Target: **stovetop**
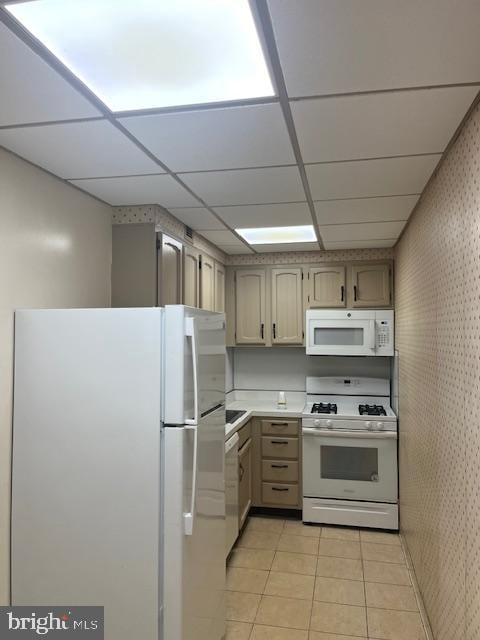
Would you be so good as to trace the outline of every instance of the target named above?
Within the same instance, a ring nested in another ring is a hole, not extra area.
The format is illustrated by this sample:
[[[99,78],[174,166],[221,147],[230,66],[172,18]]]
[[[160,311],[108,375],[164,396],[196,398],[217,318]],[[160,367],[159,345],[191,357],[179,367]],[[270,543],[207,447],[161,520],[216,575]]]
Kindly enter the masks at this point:
[[[375,417],[381,417],[383,420],[390,421],[396,420],[396,416],[390,406],[389,401],[389,397],[381,396],[329,396],[307,395],[307,401],[302,416],[315,418],[325,416],[334,419],[368,419],[370,416]]]

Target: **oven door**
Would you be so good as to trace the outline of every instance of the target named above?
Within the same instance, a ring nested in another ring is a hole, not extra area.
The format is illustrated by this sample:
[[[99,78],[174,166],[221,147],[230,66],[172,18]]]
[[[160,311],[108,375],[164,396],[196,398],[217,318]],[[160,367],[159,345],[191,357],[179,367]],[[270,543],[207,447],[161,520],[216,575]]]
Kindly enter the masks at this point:
[[[331,498],[385,502],[397,502],[397,432],[379,432],[347,431],[343,432],[303,427],[303,497]]]
[[[376,340],[374,319],[342,319],[338,318],[328,319],[309,318],[307,313],[308,324],[307,329],[307,340],[306,351],[307,355],[375,355]]]

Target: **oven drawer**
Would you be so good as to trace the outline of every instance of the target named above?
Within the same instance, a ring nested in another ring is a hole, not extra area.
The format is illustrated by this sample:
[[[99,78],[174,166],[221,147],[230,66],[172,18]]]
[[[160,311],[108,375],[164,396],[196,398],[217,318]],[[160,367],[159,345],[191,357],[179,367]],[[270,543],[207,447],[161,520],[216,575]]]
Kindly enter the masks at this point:
[[[299,449],[298,442],[298,438],[275,436],[272,437],[262,436],[262,443],[261,448],[263,457],[278,458],[289,458],[298,459]]]
[[[262,478],[264,481],[281,482],[298,482],[299,476],[299,463],[295,461],[283,460],[262,460]]]
[[[262,433],[266,435],[283,435],[298,436],[299,430],[299,425],[297,420],[284,420],[281,419],[277,420],[262,420]]]
[[[272,483],[262,482],[262,502],[265,504],[269,504],[283,506],[295,506],[298,504],[299,494],[298,485],[288,485],[277,483]]]

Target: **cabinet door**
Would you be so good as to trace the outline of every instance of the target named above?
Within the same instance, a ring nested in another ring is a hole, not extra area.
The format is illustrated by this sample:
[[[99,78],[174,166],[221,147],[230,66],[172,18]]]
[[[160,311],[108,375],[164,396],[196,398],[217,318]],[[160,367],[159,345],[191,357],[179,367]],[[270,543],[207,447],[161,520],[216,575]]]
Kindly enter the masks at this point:
[[[391,264],[369,264],[357,265],[353,264],[351,268],[352,279],[351,304],[352,307],[381,307],[390,306],[391,302],[390,275]]]
[[[158,283],[159,287],[158,298],[160,307],[169,304],[181,304],[182,300],[182,245],[179,241],[164,235],[161,239],[161,248],[159,252],[159,271]]]
[[[260,269],[256,270],[236,270],[236,344],[266,344],[265,329],[265,270]]]
[[[215,305],[215,264],[213,259],[209,256],[202,253],[201,260],[200,280],[201,282],[200,292],[201,296],[201,308],[207,310],[214,311]]]
[[[324,307],[329,308],[344,307],[346,303],[345,274],[345,265],[322,265],[315,267],[310,267],[308,273],[308,291],[307,306],[311,308],[314,307]]]
[[[184,275],[183,284],[183,303],[188,306],[199,307],[200,298],[199,294],[200,276],[199,277],[200,269],[199,263],[200,257],[198,251],[192,247],[184,246],[184,256],[183,271]]]
[[[272,293],[272,344],[303,344],[303,320],[302,297],[302,268],[296,268],[275,268],[271,269]]]
[[[239,530],[242,527],[248,515],[252,501],[252,441],[250,437],[240,450],[239,453]]]
[[[215,305],[214,310],[218,312],[225,312],[225,267],[221,264],[215,261],[215,280],[214,284],[215,294]]]

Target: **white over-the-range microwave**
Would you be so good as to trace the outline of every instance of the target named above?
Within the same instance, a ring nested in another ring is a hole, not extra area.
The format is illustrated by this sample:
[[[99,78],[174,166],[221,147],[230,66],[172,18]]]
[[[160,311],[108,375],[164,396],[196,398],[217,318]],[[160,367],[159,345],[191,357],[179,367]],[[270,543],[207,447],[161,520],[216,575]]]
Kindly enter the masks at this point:
[[[394,310],[330,310],[312,309],[306,311],[306,355],[390,356],[394,356]]]

